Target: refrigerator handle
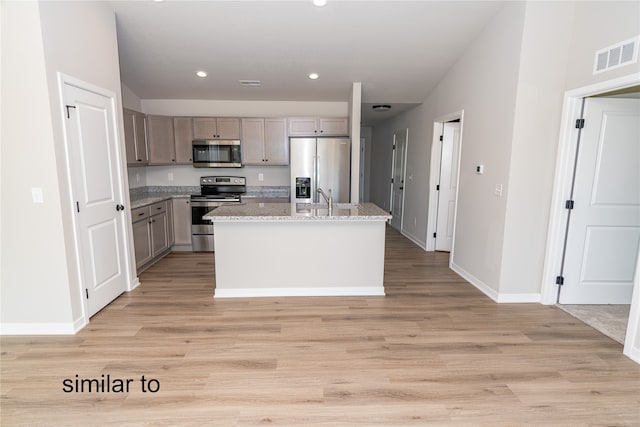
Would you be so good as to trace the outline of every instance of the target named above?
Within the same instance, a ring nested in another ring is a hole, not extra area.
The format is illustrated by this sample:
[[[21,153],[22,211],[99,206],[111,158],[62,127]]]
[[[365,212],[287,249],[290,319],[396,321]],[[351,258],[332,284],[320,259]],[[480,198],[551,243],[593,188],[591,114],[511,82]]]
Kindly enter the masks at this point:
[[[318,167],[318,158],[317,154],[313,156],[314,164],[313,176],[311,188],[312,195],[311,200],[312,198],[312,203],[318,203],[318,195],[317,191],[318,187],[319,172]]]

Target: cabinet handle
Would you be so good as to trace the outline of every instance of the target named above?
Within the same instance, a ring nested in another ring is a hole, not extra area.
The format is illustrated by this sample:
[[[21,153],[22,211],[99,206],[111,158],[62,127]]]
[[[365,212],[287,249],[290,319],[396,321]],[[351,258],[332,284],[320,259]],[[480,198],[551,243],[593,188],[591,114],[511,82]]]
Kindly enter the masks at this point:
[[[137,159],[138,162],[141,162],[143,160],[141,159]]]
[[[175,162],[175,159],[172,159],[172,162]]]
[[[146,214],[143,212],[142,212],[138,214],[138,216],[142,216]]]

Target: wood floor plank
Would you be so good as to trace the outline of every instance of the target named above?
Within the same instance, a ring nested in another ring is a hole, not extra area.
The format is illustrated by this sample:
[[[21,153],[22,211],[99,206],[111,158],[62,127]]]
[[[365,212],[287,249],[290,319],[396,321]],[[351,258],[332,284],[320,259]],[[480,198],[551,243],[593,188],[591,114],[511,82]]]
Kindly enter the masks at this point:
[[[140,275],[140,288],[123,295],[92,318],[89,325],[73,337],[0,337],[0,416],[2,425],[209,426],[397,426],[452,425],[509,426],[526,424],[551,426],[640,425],[640,367],[622,355],[622,346],[557,308],[535,304],[496,304],[448,268],[448,253],[426,253],[392,229],[388,229],[385,262],[385,297],[306,297],[214,300],[214,257],[206,253],[173,253]],[[63,380],[76,378],[84,379],[104,377],[134,379],[130,392],[63,392]],[[157,379],[160,388],[155,392],[141,390],[140,378]]]

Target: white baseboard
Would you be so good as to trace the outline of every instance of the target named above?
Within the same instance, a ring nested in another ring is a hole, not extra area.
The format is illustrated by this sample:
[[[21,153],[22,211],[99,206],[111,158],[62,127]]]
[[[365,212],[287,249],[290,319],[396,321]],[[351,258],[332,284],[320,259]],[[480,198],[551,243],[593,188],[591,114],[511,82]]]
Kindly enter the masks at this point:
[[[499,295],[498,292],[459,266],[452,261],[451,262],[450,268],[459,275],[490,298],[496,302],[498,302]]]
[[[541,293],[499,293],[476,277],[459,266],[452,262],[451,263],[451,269],[494,301],[498,303],[541,303]]]
[[[73,335],[84,326],[83,319],[75,322],[53,323],[4,323],[0,324],[0,335]]]
[[[541,293],[527,293],[511,294],[499,293],[497,302],[502,303],[541,303]]]
[[[640,349],[638,348],[630,348],[628,351],[625,346],[623,353],[632,360],[637,363],[640,364]]]
[[[414,243],[421,248],[426,251],[426,243],[420,240],[420,239],[404,230],[402,230],[401,233],[403,236],[410,240]]]
[[[129,289],[127,290],[128,292],[132,291],[137,288],[140,284],[139,278],[136,275],[135,279],[130,281]]]
[[[228,289],[215,289],[214,294],[214,298],[232,298],[255,297],[272,297],[295,296],[385,296],[384,287],[320,287],[316,288],[250,288]]]

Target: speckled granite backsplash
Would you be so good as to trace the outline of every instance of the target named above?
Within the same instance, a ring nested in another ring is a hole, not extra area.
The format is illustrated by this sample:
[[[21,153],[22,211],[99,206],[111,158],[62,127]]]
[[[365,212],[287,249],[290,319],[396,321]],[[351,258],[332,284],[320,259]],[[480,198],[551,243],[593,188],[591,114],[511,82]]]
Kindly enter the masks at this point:
[[[277,198],[275,197],[289,198],[289,186],[249,186],[246,193],[244,197],[249,198]]]
[[[147,186],[147,187],[130,188],[130,198],[133,200],[155,195],[178,194],[200,194],[200,186]],[[289,198],[289,187],[285,186],[249,186],[244,197],[251,198],[275,198],[280,197],[285,198]]]
[[[165,194],[200,194],[200,186],[148,186],[146,187],[142,187],[134,188],[130,189],[130,195],[131,199],[144,197],[152,195]]]

